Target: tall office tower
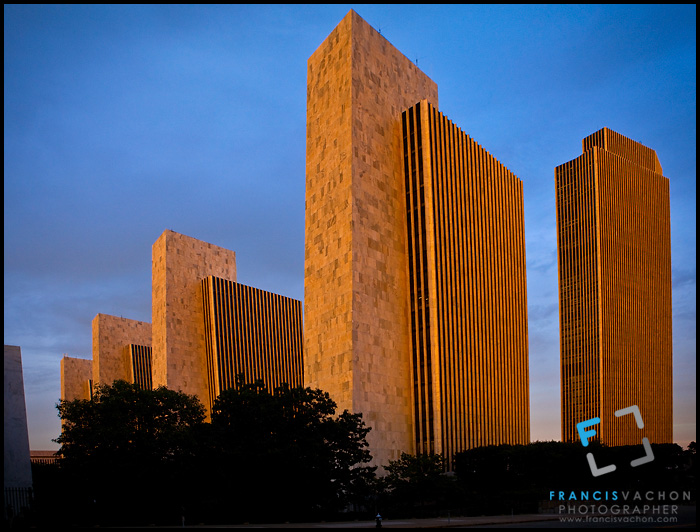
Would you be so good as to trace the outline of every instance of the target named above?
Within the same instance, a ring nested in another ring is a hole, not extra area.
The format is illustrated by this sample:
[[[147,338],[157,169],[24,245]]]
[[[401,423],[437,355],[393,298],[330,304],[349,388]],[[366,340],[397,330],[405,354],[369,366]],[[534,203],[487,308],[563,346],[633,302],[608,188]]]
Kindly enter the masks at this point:
[[[139,365],[144,362],[139,356],[134,359],[133,354],[135,350],[130,346],[137,345],[142,347],[141,352],[150,356],[151,336],[151,323],[98,313],[92,321],[93,347],[93,357],[92,362],[93,374],[92,379],[95,384],[110,384],[116,380],[124,380],[128,382],[136,382],[142,386],[145,384],[143,374],[139,369]],[[137,366],[134,372],[134,362]]]
[[[410,296],[411,334],[411,355],[413,371],[416,450],[443,454],[450,463],[454,452],[484,445],[529,443],[528,345],[523,190],[523,182],[428,102],[422,101],[403,113],[403,145]]]
[[[672,443],[672,350],[670,220],[669,183],[653,150],[605,128],[583,139],[583,155],[555,168],[557,213],[562,397],[562,440],[577,441],[576,423],[597,417],[601,419],[596,438],[606,445],[633,445],[646,436],[651,443]],[[632,415],[615,417],[615,411],[637,405],[645,427],[641,431]]]
[[[165,386],[170,389],[198,396],[203,403],[209,395],[206,361],[205,326],[201,282],[206,277],[212,275],[234,281],[236,280],[236,265],[235,252],[172,231],[166,230],[152,246],[152,355],[153,387]]]
[[[301,301],[209,275],[202,283],[206,337],[206,358],[208,374],[209,408],[222,391],[235,386],[239,374],[247,384],[261,379],[270,393],[283,384],[293,387],[303,386],[302,339],[302,306]]]
[[[408,337],[405,206],[402,180],[400,122],[401,111],[425,98],[437,105],[437,85],[354,12],[350,11],[308,60],[304,333],[304,384],[327,391],[343,411],[360,412],[372,430],[367,437],[376,464],[399,458],[401,451],[413,452],[411,378]]]
[[[487,240],[490,254],[483,258],[497,267],[503,263],[496,253],[511,253],[512,270],[515,303],[502,308],[489,303],[470,330],[483,345],[482,360],[467,367],[448,366],[450,349],[465,348],[460,363],[468,361],[465,344],[447,335],[440,320],[453,319],[452,294],[458,294],[464,309],[473,309],[456,286],[444,289],[443,308],[446,318],[432,313],[430,335],[414,342],[413,329],[417,324],[410,305],[416,301],[416,269],[410,271],[409,238],[414,239],[415,226],[407,227],[402,124],[402,112],[423,100],[438,108],[437,85],[355,13],[351,10],[308,60],[304,341],[304,374],[306,385],[326,390],[341,408],[361,413],[372,430],[367,438],[376,464],[385,465],[403,452],[453,452],[473,445],[529,440],[529,416],[527,406],[527,367],[524,281],[519,278],[522,258],[522,198],[518,207],[517,179],[496,175],[497,165],[483,153],[474,154],[479,170],[464,179],[479,175],[478,199],[486,196],[498,206],[480,205],[480,216],[503,215],[506,208],[520,209],[505,220],[488,220],[472,228],[474,241]],[[463,264],[453,263],[439,267],[422,263],[420,272],[434,281],[445,271],[455,280],[474,273]],[[488,394],[493,400],[509,379],[515,391],[500,403],[483,401],[473,405],[464,393],[469,386],[482,386],[469,392]],[[511,400],[519,409],[525,397],[525,411],[519,410],[518,429],[502,428],[503,405]],[[515,336],[511,344],[519,350],[511,356],[519,364],[498,366],[508,328]],[[475,289],[483,305],[491,296],[485,284]],[[453,218],[445,229],[466,231],[463,221]],[[426,223],[429,231],[442,213],[437,207]],[[512,247],[497,248],[496,236],[513,241]],[[426,261],[437,261],[439,249],[426,250]],[[454,158],[454,153],[446,148],[437,157]],[[466,331],[460,341],[478,341]],[[477,426],[456,427],[470,418]],[[459,409],[477,408],[471,418]],[[492,283],[491,271],[479,277]],[[469,371],[471,385],[460,381]],[[429,155],[419,142],[423,160]],[[508,222],[514,234],[504,234]],[[500,329],[494,320],[500,311]],[[516,375],[507,372],[515,369],[524,371]],[[464,208],[464,203],[454,204],[454,209]]]
[[[86,359],[64,356],[60,362],[60,372],[61,382],[60,399],[68,401],[77,400],[86,400],[92,398],[93,386],[93,361],[90,359]]]

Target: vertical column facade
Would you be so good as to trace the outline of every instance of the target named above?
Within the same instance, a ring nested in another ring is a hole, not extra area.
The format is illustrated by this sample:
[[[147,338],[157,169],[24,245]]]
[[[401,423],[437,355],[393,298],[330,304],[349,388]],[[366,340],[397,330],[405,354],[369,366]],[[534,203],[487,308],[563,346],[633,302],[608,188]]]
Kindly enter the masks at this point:
[[[308,60],[304,336],[306,385],[324,389],[344,409],[363,413],[365,422],[374,429],[367,438],[377,465],[399,457],[401,451],[413,452],[410,362],[408,350],[408,328],[406,262],[406,239],[400,129],[402,110],[425,98],[438,105],[436,84],[351,10]]]
[[[153,390],[152,377],[152,347],[143,345],[128,344],[124,349],[126,359],[130,372],[129,382],[136,384],[144,390]]]
[[[216,277],[211,276],[202,281],[207,351],[207,367],[209,383],[209,409],[220,392],[237,385],[237,376],[241,375],[245,383],[252,383],[261,379],[270,393],[283,384],[293,387],[303,386],[302,327],[302,305],[300,301]]]
[[[670,210],[669,183],[653,150],[605,128],[583,139],[584,155],[555,169],[558,218],[562,379],[562,437],[566,442],[577,439],[575,424],[595,416],[601,418],[600,441],[609,445],[635,445],[645,436],[653,443],[672,443],[672,330],[671,307]],[[631,415],[616,419],[614,411],[634,405],[639,407],[645,426],[641,432]]]
[[[601,371],[600,334],[601,313],[600,296],[598,215],[596,175],[595,169],[597,152],[587,151],[584,155],[557,168],[557,224],[560,330],[561,370],[562,440],[568,442],[577,440],[576,423],[599,416],[601,396]]]
[[[416,448],[421,452],[436,452],[445,455],[449,468],[454,453],[478,446],[504,444],[527,444],[530,438],[527,317],[523,194],[522,181],[425,100],[403,113],[403,143],[411,321],[411,345],[413,374]]]
[[[172,231],[166,230],[153,245],[152,274],[152,353],[153,387],[165,386],[171,389],[195,395],[206,405],[208,395],[205,331],[201,282],[205,277],[212,275],[234,281],[236,277],[236,267],[235,252]]]

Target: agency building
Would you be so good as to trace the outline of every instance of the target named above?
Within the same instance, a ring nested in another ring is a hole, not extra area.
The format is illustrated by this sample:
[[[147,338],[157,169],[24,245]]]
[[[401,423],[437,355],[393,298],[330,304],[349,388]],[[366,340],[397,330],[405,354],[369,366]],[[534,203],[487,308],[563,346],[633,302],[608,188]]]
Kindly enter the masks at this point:
[[[583,155],[555,168],[559,284],[562,399],[562,441],[578,441],[576,423],[598,417],[602,421],[595,427],[597,440],[608,445],[638,445],[644,436],[652,443],[672,443],[672,348],[670,214],[669,184],[654,150],[605,128],[583,139]],[[645,427],[640,430],[633,415],[616,417],[614,412],[634,405],[638,406]]]
[[[270,390],[284,383],[294,386],[303,384],[303,367],[301,361],[301,302],[237,283],[235,252],[168,230],[154,243],[152,257],[152,324],[99,313],[93,321],[93,360],[64,357],[61,363],[62,399],[90,398],[94,384],[108,384],[118,379],[138,384],[147,390],[162,386],[197,396],[209,412],[218,393],[234,385],[237,374],[243,374],[246,382],[262,379]]]
[[[122,380],[138,384],[142,389],[153,389],[152,370],[151,323],[98,313],[92,323],[92,360],[66,356],[61,359],[61,400],[91,399],[96,384],[109,384],[117,380]]]
[[[152,385],[150,372],[151,344],[151,323],[102,314],[97,314],[92,323],[93,343],[92,378],[94,383],[110,383],[119,379],[138,384],[145,389],[151,389]]]
[[[65,400],[88,399],[92,397],[95,383],[109,384],[119,379],[134,383],[145,389],[152,389],[151,354],[151,323],[98,313],[92,321],[92,360],[66,356],[61,359],[61,398]]]
[[[60,398],[67,401],[91,399],[93,392],[93,368],[92,359],[86,359],[64,355],[60,362]]]
[[[303,386],[302,323],[302,305],[300,301],[217,277],[209,276],[202,281],[208,387],[211,403],[223,391],[236,385],[236,380],[241,375],[244,381],[250,383],[262,380],[270,393],[283,384],[293,387]]]
[[[456,451],[498,443],[529,443],[528,351],[523,195],[522,181],[426,101],[422,101],[402,114],[410,300],[411,358],[414,369],[414,427],[417,450],[421,452],[442,452],[449,460]]]
[[[529,442],[529,419],[526,290],[522,182],[438,112],[438,86],[354,12],[350,11],[308,60],[304,338],[304,384],[326,390],[343,409],[361,413],[372,430],[367,437],[376,464],[385,465],[402,453],[437,452],[451,459],[453,452],[480,445]]]

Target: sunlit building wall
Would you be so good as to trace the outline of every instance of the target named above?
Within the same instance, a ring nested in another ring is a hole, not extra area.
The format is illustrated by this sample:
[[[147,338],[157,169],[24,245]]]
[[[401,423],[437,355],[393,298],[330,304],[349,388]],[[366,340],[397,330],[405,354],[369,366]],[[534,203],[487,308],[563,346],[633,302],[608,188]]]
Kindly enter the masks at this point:
[[[454,127],[435,123],[433,141],[427,136],[409,147],[420,153],[415,164],[425,164],[420,178],[435,184],[435,194],[451,195],[454,188],[464,192],[459,201],[446,200],[424,208],[423,221],[414,225],[407,211],[406,180],[401,113],[422,101],[421,109],[437,113],[438,86],[355,13],[351,10],[308,60],[304,336],[304,377],[307,385],[327,390],[343,409],[361,413],[372,430],[367,438],[376,464],[384,466],[404,453],[439,452],[447,455],[476,445],[529,442],[527,327],[521,182],[480,148],[463,157],[456,147],[436,144],[441,135],[468,142]],[[472,245],[451,254],[467,253],[472,263],[448,261],[441,246]],[[457,217],[470,208],[479,223]],[[434,240],[438,225],[443,232]],[[415,197],[409,194],[409,210]]]
[[[523,189],[522,181],[428,102],[422,101],[403,113],[402,123],[410,303],[410,333],[416,449],[424,453],[441,453],[450,462],[455,452],[486,445],[529,443],[530,431],[528,373],[528,343]]]
[[[222,391],[236,386],[239,375],[247,384],[261,380],[269,392],[284,384],[294,387],[303,385],[302,331],[302,305],[300,301],[217,277],[210,276],[202,281],[206,338],[206,358],[209,386],[209,402],[211,406]]]
[[[562,400],[562,440],[577,441],[576,424],[598,416],[602,421],[596,428],[598,441],[610,445],[634,445],[646,436],[651,443],[672,443],[672,334],[671,299],[670,208],[669,184],[654,150],[605,128],[583,139],[583,155],[555,168],[559,281]],[[641,431],[632,415],[616,417],[614,412],[633,405],[638,405],[644,424]]]
[[[232,281],[236,281],[236,252],[166,229],[152,246],[152,357],[153,387],[164,386],[170,389],[197,396],[205,405],[209,396],[206,360],[205,326],[201,282],[206,277],[211,275]]]
[[[130,345],[150,346],[152,337],[150,323],[104,314],[97,314],[92,322],[93,344],[93,356],[92,361],[93,373],[92,377],[95,384],[110,384],[116,380],[124,380],[128,382],[135,382]]]
[[[107,345],[114,355],[114,366],[120,371],[107,372],[103,364],[102,369],[102,375],[100,383],[110,385],[116,380],[124,380],[128,382],[137,384],[144,389],[152,390],[151,345],[124,344],[118,339],[114,345],[109,345],[104,337],[101,341],[103,353],[101,360],[105,361],[104,352]],[[65,400],[88,399],[92,398],[95,382],[92,376],[98,372],[95,366],[95,359],[83,359],[65,356],[60,361],[61,379],[61,392],[60,399]]]
[[[249,383],[261,378],[271,392],[282,384],[303,386],[302,337],[302,313],[300,301],[236,283],[235,252],[168,230],[153,244],[152,283],[153,324],[99,313],[93,320],[93,360],[84,360],[65,357],[61,362],[61,399],[90,399],[93,384],[110,384],[117,380],[124,380],[148,390],[162,386],[197,396],[209,413],[216,397],[224,390],[235,385],[238,373]]]
[[[400,125],[401,111],[424,98],[437,105],[437,85],[354,12],[350,11],[307,61],[306,215],[305,236],[304,364],[305,385],[326,390],[343,411],[362,412],[364,421],[373,428],[367,438],[376,464],[385,464],[400,457],[400,452],[414,452],[407,302],[406,243]]]
[[[60,399],[68,401],[77,400],[86,400],[92,398],[93,386],[93,361],[90,359],[86,359],[64,356],[60,362],[60,376],[61,384]]]

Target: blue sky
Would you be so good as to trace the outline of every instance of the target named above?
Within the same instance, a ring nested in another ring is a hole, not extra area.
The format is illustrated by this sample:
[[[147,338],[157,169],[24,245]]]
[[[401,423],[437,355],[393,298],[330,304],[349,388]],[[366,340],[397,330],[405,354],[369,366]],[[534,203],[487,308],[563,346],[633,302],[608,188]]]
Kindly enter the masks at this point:
[[[166,228],[236,251],[239,282],[303,300],[306,60],[351,8],[357,12],[438,84],[440,110],[523,180],[527,248],[532,440],[560,439],[560,391],[555,214],[554,167],[580,155],[582,138],[605,126],[656,150],[671,187],[674,338],[674,437],[682,445],[696,438],[696,9],[695,5],[510,5],[331,5],[106,5],[5,5],[4,10],[4,176],[4,343],[21,346],[31,448],[53,450],[61,428],[55,407],[60,394],[60,360],[64,355],[91,358],[91,321],[98,312],[146,321],[151,319],[151,246]]]

